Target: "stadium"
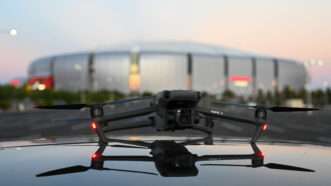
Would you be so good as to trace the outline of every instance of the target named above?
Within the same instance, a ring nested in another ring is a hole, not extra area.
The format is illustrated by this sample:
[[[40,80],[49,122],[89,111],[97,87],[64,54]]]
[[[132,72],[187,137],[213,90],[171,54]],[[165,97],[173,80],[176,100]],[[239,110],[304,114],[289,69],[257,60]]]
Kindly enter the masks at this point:
[[[104,50],[49,56],[38,59],[32,62],[29,68],[28,76],[29,76],[28,84],[31,89],[38,90],[43,90],[48,89],[70,91],[95,91],[106,90],[119,91],[124,93],[139,92],[149,92],[153,93],[167,89],[189,89],[203,91],[218,95],[226,90],[231,90],[236,94],[245,96],[256,94],[259,89],[272,92],[289,87],[295,90],[303,89],[307,80],[308,75],[303,64],[297,61],[252,53],[218,46],[204,44],[185,42],[137,42],[135,43],[117,45]]]

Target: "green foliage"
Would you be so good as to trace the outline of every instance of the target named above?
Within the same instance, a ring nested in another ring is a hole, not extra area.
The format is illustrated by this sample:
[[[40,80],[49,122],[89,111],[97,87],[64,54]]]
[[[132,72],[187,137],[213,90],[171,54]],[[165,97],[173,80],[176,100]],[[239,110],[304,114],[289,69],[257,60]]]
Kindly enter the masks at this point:
[[[312,101],[314,105],[324,105],[325,101],[325,95],[323,91],[321,90],[317,90],[315,91],[314,91],[310,94],[312,94]]]
[[[256,103],[261,104],[266,104],[267,100],[267,98],[264,92],[260,89],[259,89],[257,93],[256,99]]]
[[[7,86],[7,85],[5,86],[1,86],[0,97],[1,98],[11,97],[13,93],[14,89],[12,86]]]
[[[265,97],[267,102],[272,102],[272,101],[274,97],[271,91],[267,91],[266,96],[267,97]]]
[[[101,90],[103,91],[93,92],[86,92],[84,93],[86,97],[86,102],[89,103],[100,103],[125,98],[125,95],[117,91],[113,91]]]
[[[2,99],[0,101],[0,110],[8,110],[9,109],[11,105],[11,101]]]
[[[236,97],[235,93],[230,90],[226,90],[223,92],[222,99],[223,100],[230,100],[235,98]]]
[[[290,99],[297,98],[296,93],[293,89],[290,88],[292,87],[286,86],[285,86],[283,90],[281,95],[285,98],[288,99]]]
[[[307,100],[308,94],[306,90],[307,89],[303,89],[299,90],[296,94],[296,97],[301,99],[304,100],[304,101],[307,105]]]
[[[19,89],[8,85],[2,85],[4,86],[0,86],[0,109],[5,110],[9,109],[12,103],[13,102],[18,100],[19,101],[20,101],[27,97],[27,94],[24,88]]]
[[[329,88],[328,88],[325,93],[326,95],[324,96],[328,97],[326,99],[328,103],[331,103],[331,89]]]
[[[142,93],[143,98],[144,97],[148,97],[153,96],[153,93],[151,92],[146,91]]]
[[[66,104],[81,103],[81,102],[88,103],[100,103],[124,98],[127,96],[151,96],[154,94],[150,92],[136,93],[131,93],[128,95],[122,93],[118,91],[112,91],[104,90],[96,92],[78,92],[56,91],[44,90],[46,91],[27,91],[26,87],[17,88],[7,85],[0,85],[0,110],[9,110],[13,102],[21,101],[26,100],[31,100],[34,104],[39,105]],[[307,100],[310,96],[313,105],[320,106],[331,103],[331,89],[323,90],[315,90],[311,92],[308,92],[304,89],[297,91],[294,90],[289,87],[285,87],[282,91],[278,91],[273,93],[270,91],[265,92],[262,90],[258,90],[257,94],[248,98],[240,97],[236,96],[235,93],[229,90],[225,91],[222,95],[222,100],[226,101],[234,99],[241,102],[254,101],[259,104],[267,104],[280,105],[284,104],[286,100],[291,99],[303,99],[307,104]]]
[[[12,103],[16,101],[21,101],[25,99],[31,100],[35,105],[45,105],[62,104],[66,104],[81,103],[82,94],[85,97],[84,102],[87,103],[98,103],[115,100],[125,98],[126,95],[118,91],[108,91],[104,90],[96,92],[78,92],[56,91],[47,90],[41,91],[28,91],[25,87],[17,88],[7,85],[0,85],[0,110],[6,110],[10,109]]]
[[[54,92],[53,97],[54,95],[54,101],[55,99],[58,103],[58,101],[62,101],[66,103],[67,104],[79,103],[80,101],[80,95],[77,93],[62,91],[56,91],[58,92]]]

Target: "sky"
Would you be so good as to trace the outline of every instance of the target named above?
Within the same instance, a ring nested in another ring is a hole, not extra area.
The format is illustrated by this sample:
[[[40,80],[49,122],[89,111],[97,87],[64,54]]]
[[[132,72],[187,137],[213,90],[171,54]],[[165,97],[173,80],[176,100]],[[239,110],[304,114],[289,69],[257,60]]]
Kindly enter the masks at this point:
[[[70,52],[103,48],[117,43],[135,41],[189,41],[213,44],[302,61],[307,61],[311,59],[324,60],[324,66],[310,68],[313,78],[313,86],[321,86],[324,81],[331,82],[331,36],[331,0],[233,0],[229,1],[219,0],[99,0],[92,1],[88,0],[58,0],[54,1],[38,0],[0,0],[0,83],[16,77],[27,76],[27,67],[32,60],[42,56]],[[16,28],[18,33],[16,37],[9,36],[6,31],[12,28]]]

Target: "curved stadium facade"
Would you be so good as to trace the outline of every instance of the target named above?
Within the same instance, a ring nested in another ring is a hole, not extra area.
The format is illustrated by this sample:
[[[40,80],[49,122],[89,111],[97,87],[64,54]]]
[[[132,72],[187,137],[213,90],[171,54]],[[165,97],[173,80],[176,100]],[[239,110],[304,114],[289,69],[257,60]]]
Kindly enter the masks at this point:
[[[46,89],[73,91],[90,90],[94,91],[105,90],[116,90],[124,93],[137,92],[150,92],[154,93],[166,89],[190,89],[208,92],[214,94],[219,94],[226,90],[230,90],[240,95],[251,95],[256,93],[260,89],[267,91],[281,90],[285,87],[288,86],[295,90],[303,89],[306,82],[307,76],[305,68],[301,63],[291,60],[245,52],[241,51],[217,46],[194,43],[178,42],[164,42],[160,43],[137,43],[117,46],[105,50],[67,54],[45,57],[33,61],[29,67],[29,84],[32,88],[41,90]]]

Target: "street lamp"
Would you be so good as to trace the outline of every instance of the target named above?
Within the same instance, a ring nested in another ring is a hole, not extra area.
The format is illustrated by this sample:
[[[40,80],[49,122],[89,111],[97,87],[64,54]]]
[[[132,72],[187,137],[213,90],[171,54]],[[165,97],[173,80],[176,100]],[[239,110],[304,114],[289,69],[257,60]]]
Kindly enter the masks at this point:
[[[329,100],[328,96],[328,92],[329,82],[327,81],[323,81],[323,90],[325,91],[324,96],[325,105],[328,105]]]
[[[322,68],[326,65],[327,65],[325,61],[318,59],[312,59],[305,62],[304,63],[306,69],[310,75],[312,74],[314,69],[321,68]],[[323,81],[322,86],[324,92],[325,90],[325,97],[324,95],[325,103],[328,104],[328,94],[327,96],[328,91],[327,91],[329,86],[329,82],[327,81]],[[312,98],[311,97],[311,91],[312,91],[310,86],[306,85],[306,89],[308,90],[307,97],[308,103],[311,103]],[[311,78],[310,76],[310,80],[311,82]]]
[[[74,64],[74,68],[80,75],[80,102],[83,103],[86,101],[85,95],[84,92],[85,87],[84,84],[84,76],[83,69],[82,65],[78,64]]]
[[[17,30],[15,29],[10,29],[9,31],[9,35],[14,37],[15,36],[17,35]]]
[[[307,71],[309,75],[307,76],[309,76],[306,83],[305,88],[307,90],[307,94],[306,101],[309,106],[313,105],[312,104],[312,97],[311,93],[312,89],[310,88],[313,88],[309,85],[311,82],[312,67],[313,68],[320,67],[320,68],[324,66],[324,61],[316,59],[311,59],[309,60],[304,62],[304,66],[305,66]]]
[[[13,28],[14,29],[8,29],[10,30],[4,29],[0,29],[0,34],[7,34],[5,35],[9,34],[8,35],[13,37],[17,36],[17,30]]]

